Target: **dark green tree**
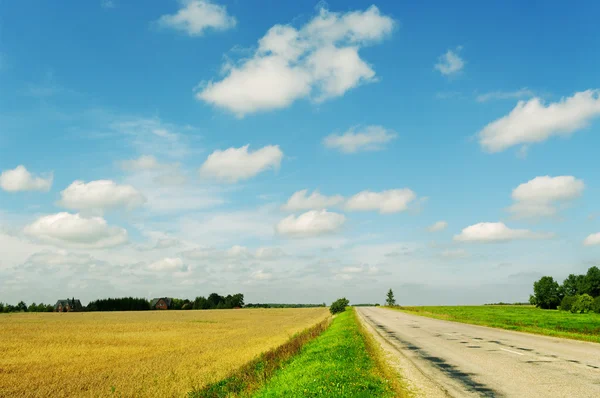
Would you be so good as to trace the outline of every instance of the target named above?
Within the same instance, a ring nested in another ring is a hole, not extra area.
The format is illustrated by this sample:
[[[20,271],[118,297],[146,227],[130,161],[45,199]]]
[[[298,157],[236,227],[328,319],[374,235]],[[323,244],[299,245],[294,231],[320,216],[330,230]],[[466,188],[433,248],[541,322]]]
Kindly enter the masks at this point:
[[[345,297],[339,299],[335,301],[331,304],[330,309],[331,314],[335,314],[340,313],[345,311],[346,307],[349,303],[349,299],[348,301]]]
[[[396,303],[392,289],[389,289],[388,293],[387,291],[386,305],[391,306],[395,306],[396,304]]]
[[[584,287],[585,293],[593,297],[597,297],[600,296],[600,269],[595,266],[589,268],[585,277]]]
[[[17,305],[17,311],[27,312],[28,307],[24,301],[20,301]]]
[[[544,276],[538,281],[534,282],[534,293],[530,298],[530,303],[542,309],[556,309],[561,302],[562,298],[563,298],[559,284],[550,276]]]
[[[570,274],[563,282],[562,286],[562,290],[565,296],[575,296],[583,293],[584,284],[585,276],[581,275]]]

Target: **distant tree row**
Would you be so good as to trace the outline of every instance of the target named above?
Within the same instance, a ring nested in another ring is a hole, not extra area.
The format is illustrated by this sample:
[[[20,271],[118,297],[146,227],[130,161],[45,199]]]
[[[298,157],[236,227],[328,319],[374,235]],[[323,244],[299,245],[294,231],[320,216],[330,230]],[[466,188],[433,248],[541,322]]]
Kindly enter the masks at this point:
[[[535,282],[533,288],[534,294],[530,296],[530,303],[542,309],[555,309],[559,308],[565,311],[570,311],[574,313],[583,313],[592,311],[600,314],[600,269],[595,266],[588,269],[587,273],[583,275],[570,274],[560,286],[551,276],[545,276]]]
[[[50,304],[46,304],[42,303],[39,304],[33,303],[28,306],[24,301],[21,301],[16,305],[7,304],[0,302],[0,313],[19,312],[51,312],[54,310],[54,306]]]
[[[240,293],[232,295],[222,296],[216,293],[212,293],[206,298],[203,296],[195,297],[197,298],[193,301],[192,308],[195,309],[225,309],[240,308],[244,307],[244,296]]]
[[[322,307],[326,307],[326,303],[318,304],[287,304],[265,303],[264,304],[258,303],[254,304],[250,303],[243,306],[246,308],[309,308]]]
[[[115,298],[99,299],[91,302],[85,307],[85,311],[135,311],[150,310],[150,302],[144,298],[122,297],[124,298]]]

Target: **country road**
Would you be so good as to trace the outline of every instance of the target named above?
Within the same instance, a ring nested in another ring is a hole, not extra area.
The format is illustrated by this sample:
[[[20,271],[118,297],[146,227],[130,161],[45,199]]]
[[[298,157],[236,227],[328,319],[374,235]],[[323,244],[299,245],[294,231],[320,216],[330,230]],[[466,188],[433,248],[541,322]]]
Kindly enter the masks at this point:
[[[433,385],[436,390],[446,396],[457,397],[571,397],[575,398],[600,397],[600,344],[540,336],[466,324],[433,319],[382,308],[370,307],[357,307],[359,315],[382,337],[396,349],[392,351],[417,370],[420,378]],[[427,397],[434,393],[425,393]],[[404,375],[409,380],[411,375]]]

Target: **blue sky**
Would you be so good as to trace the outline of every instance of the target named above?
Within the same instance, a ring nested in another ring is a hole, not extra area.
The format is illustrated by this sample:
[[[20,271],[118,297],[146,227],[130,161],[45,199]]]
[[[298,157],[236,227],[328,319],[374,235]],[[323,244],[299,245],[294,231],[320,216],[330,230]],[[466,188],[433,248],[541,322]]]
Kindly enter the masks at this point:
[[[216,292],[244,292],[248,302],[327,302],[344,295],[356,302],[381,302],[388,287],[395,289],[400,302],[410,304],[453,304],[527,300],[533,281],[546,273],[560,279],[600,262],[600,177],[596,166],[600,123],[598,37],[594,18],[599,6],[590,1],[577,8],[564,3],[464,2],[460,5],[349,1],[272,3],[267,1],[168,1],[139,3],[115,0],[91,2],[4,2],[0,7],[0,288],[0,301],[52,301],[63,296],[77,296],[86,301],[100,297],[127,295],[192,297]]]

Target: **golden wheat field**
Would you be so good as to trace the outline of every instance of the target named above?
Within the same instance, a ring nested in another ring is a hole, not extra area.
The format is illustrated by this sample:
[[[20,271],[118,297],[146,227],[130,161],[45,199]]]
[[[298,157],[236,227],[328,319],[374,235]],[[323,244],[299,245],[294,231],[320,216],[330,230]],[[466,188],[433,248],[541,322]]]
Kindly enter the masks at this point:
[[[218,380],[263,352],[284,343],[295,333],[314,325],[329,316],[326,308],[305,309],[259,309],[192,311],[162,311],[97,313],[44,313],[0,314],[0,397],[90,397],[107,396],[164,397],[183,396],[194,387],[199,387]]]

